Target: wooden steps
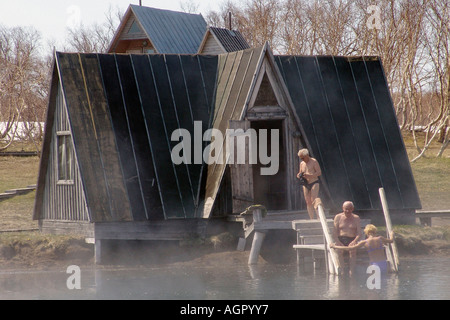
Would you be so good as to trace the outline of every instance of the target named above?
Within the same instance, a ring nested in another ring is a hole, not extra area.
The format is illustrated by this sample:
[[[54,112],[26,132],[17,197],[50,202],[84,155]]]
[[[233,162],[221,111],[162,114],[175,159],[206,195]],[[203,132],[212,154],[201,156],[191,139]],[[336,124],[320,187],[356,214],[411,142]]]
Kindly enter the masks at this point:
[[[294,250],[295,248],[297,255],[297,263],[301,263],[304,262],[305,254],[302,252],[306,250],[312,251],[312,259],[314,268],[321,264],[321,260],[325,262],[326,267],[330,273],[339,274],[339,266],[333,266],[331,260],[337,257],[333,258],[329,255],[334,253],[329,251],[327,247],[324,231],[322,224],[319,220],[294,220],[292,223],[292,227],[297,233],[297,244],[292,245]],[[333,242],[332,234],[334,227],[334,223],[333,219],[324,219],[324,221],[330,234],[328,237]],[[368,219],[361,219],[361,227],[362,229],[371,221]],[[316,255],[315,251],[323,252],[323,255]]]
[[[306,249],[325,250],[325,244],[323,231],[319,220],[293,220],[292,223],[292,227],[297,233],[297,244],[294,245],[294,249]],[[331,229],[333,226],[333,219],[327,219],[327,224]]]
[[[292,248],[297,249],[304,249],[321,250],[325,250],[325,244],[297,244],[292,246],[294,247]]]
[[[325,244],[323,230],[319,221],[317,220],[293,220],[292,223],[292,227],[297,233],[297,244],[294,245],[294,249],[312,249],[311,245],[320,245],[313,248],[319,250],[325,250],[323,245]],[[327,219],[326,221],[331,233],[334,227],[333,219]],[[361,219],[361,229],[364,229],[365,226],[370,223],[370,219]]]
[[[292,230],[296,232],[297,243],[292,245],[297,254],[297,262],[299,263],[302,256],[302,251],[308,250],[312,251],[314,266],[318,257],[313,253],[318,251],[322,253],[320,259],[325,261],[327,268],[330,273],[339,274],[339,265],[335,251],[329,251],[327,243],[334,242],[332,235],[334,224],[334,220],[330,217],[326,215],[321,204],[318,211],[320,219],[310,220],[307,211],[274,211],[264,212],[264,207],[257,205],[250,207],[245,211],[238,215],[228,215],[228,221],[241,222],[244,230],[244,238],[239,239],[238,250],[244,250],[246,240],[250,235],[254,234],[249,260],[249,264],[255,264],[264,238],[268,230]],[[363,228],[371,221],[367,219],[361,219],[361,227]]]

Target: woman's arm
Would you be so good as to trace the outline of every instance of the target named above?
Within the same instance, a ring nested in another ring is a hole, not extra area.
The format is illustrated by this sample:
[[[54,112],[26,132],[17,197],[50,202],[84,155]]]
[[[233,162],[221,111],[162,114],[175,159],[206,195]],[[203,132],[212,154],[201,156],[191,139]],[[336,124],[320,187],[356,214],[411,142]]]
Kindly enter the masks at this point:
[[[384,237],[381,237],[383,244],[392,243],[393,243],[394,239],[394,233],[395,232],[391,231],[389,239]]]
[[[342,250],[349,251],[360,248],[361,247],[365,245],[365,240],[364,240],[353,246],[337,246],[334,244],[330,244],[330,247],[336,249]]]

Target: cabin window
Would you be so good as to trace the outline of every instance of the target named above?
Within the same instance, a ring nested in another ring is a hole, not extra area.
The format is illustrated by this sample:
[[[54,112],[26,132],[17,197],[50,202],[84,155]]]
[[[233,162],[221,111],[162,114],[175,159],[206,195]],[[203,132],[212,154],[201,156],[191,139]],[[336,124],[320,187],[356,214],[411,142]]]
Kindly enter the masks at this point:
[[[57,151],[58,159],[58,183],[73,183],[74,166],[74,162],[73,147],[71,136],[69,132],[57,132],[57,147],[58,153]]]

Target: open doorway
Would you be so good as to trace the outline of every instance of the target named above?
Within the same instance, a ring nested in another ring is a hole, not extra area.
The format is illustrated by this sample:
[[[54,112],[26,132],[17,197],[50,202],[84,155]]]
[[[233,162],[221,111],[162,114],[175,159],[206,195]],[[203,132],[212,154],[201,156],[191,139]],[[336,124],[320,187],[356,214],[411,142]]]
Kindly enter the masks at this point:
[[[269,167],[271,164],[263,165],[258,158],[258,163],[253,166],[253,183],[254,199],[255,203],[262,204],[269,210],[284,210],[288,209],[287,192],[286,167],[283,124],[283,120],[260,120],[258,121],[251,121],[251,128],[259,132],[260,129],[267,129],[267,148],[268,156],[271,157],[272,145],[271,147],[272,138],[271,134],[273,129],[278,130],[279,135],[278,139],[279,151],[278,149],[279,159],[279,167],[277,173],[273,175],[261,175],[261,167]]]

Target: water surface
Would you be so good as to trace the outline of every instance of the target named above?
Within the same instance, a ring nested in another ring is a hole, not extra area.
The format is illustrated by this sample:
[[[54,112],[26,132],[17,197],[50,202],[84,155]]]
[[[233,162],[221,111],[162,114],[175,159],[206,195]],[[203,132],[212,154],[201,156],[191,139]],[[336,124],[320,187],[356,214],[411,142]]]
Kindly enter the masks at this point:
[[[217,267],[196,267],[174,266],[127,268],[81,268],[80,279],[81,289],[68,289],[67,280],[70,275],[65,270],[39,271],[0,272],[0,299],[148,299],[155,300],[159,299],[170,300],[176,299],[201,300],[233,300],[242,299],[246,300],[267,299],[285,300],[328,299],[389,299],[398,300],[423,299],[427,300],[438,299],[450,299],[450,258],[426,258],[402,260],[400,273],[382,277],[379,289],[368,289],[366,282],[369,276],[361,266],[354,277],[326,275],[323,269],[315,271],[311,268],[301,269],[295,264],[285,265],[276,265],[264,264],[251,267],[244,265]]]

